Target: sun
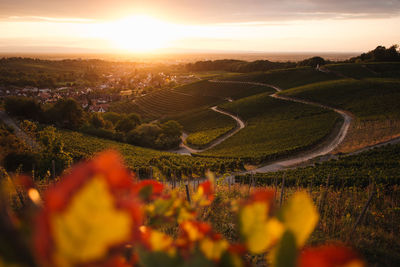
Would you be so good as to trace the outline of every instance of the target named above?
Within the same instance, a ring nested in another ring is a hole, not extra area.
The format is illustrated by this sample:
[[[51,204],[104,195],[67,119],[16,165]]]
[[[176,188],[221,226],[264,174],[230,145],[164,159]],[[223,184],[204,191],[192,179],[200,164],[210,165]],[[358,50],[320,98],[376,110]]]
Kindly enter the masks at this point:
[[[165,47],[167,46],[169,41],[173,40],[176,36],[176,32],[173,25],[156,19],[149,16],[141,15],[128,17],[117,21],[108,23],[105,27],[106,38],[118,49],[133,52],[146,52]]]

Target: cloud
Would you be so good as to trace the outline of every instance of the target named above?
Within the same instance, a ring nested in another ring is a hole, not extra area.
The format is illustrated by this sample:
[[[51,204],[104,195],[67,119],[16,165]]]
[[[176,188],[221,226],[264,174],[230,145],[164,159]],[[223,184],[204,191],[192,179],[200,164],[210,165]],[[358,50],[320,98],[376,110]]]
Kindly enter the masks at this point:
[[[55,22],[66,23],[64,22],[73,23],[92,22],[96,20],[92,19],[86,18],[68,18],[52,17],[32,16],[10,16],[6,19],[16,21],[42,21]]]
[[[0,16],[25,16],[56,19],[61,18],[113,19],[137,13],[144,13],[171,20],[187,23],[227,23],[269,21],[320,19],[336,19],[396,17],[400,15],[400,0],[277,0],[172,0],[61,0],[1,0],[0,7]]]

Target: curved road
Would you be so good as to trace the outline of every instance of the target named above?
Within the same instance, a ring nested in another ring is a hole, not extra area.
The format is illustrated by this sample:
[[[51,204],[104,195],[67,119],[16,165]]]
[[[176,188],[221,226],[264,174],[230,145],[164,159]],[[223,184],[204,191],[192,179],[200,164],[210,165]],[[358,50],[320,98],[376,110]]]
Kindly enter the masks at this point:
[[[346,111],[338,109],[318,103],[292,97],[276,95],[276,93],[271,95],[271,97],[283,100],[321,107],[322,108],[331,110],[339,114],[343,117],[343,123],[337,135],[322,146],[294,155],[286,159],[282,159],[257,168],[253,170],[241,172],[241,174],[248,173],[261,173],[272,172],[284,169],[302,163],[319,156],[325,155],[329,153],[335,149],[339,144],[341,144],[347,134],[352,118],[351,114]],[[214,80],[210,80],[210,82],[229,83],[237,83],[244,84],[259,85],[269,87],[274,89],[278,92],[282,91],[279,87],[268,84],[249,82],[223,81]]]
[[[170,151],[171,152],[180,154],[185,155],[189,155],[192,153],[199,153],[207,150],[221,143],[227,139],[232,136],[245,127],[245,123],[238,117],[228,112],[224,111],[220,109],[216,106],[214,106],[210,108],[210,109],[218,113],[219,113],[223,114],[232,118],[236,121],[237,125],[237,126],[234,130],[227,133],[218,138],[213,141],[203,149],[195,149],[188,146],[184,143],[188,135],[185,133],[183,133],[182,138],[182,142],[179,149],[178,150]]]

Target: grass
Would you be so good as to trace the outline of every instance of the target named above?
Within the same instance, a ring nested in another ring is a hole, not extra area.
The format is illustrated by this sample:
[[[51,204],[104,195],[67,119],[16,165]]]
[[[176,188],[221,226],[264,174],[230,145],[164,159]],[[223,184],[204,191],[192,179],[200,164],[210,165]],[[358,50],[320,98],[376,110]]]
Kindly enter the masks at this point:
[[[339,79],[340,77],[332,73],[325,73],[317,71],[313,68],[309,67],[298,67],[300,68],[295,68],[279,70],[275,70],[266,72],[261,72],[242,75],[233,76],[225,79],[226,80],[243,81],[250,82],[255,82],[271,84],[279,87],[283,89],[288,89],[294,87],[311,83],[319,82],[323,81]]]
[[[345,79],[312,84],[290,89],[280,94],[302,98],[340,108],[348,111],[355,115],[355,119],[346,138],[338,152],[349,152],[368,145],[372,145],[400,135],[400,94],[400,80],[396,79],[380,78],[368,78],[363,80]]]
[[[314,145],[322,140],[329,135],[340,118],[336,113],[324,109],[303,104],[275,99],[266,93],[253,96],[222,105],[222,108],[240,116],[247,123],[246,127],[222,143],[211,149],[202,153],[203,156],[228,157],[238,157],[256,163],[281,157]]]

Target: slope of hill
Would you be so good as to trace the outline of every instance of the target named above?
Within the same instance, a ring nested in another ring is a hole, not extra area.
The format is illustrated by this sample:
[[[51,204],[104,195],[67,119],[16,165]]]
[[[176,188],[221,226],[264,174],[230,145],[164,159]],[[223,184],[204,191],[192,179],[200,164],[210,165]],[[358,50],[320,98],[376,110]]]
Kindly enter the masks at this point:
[[[396,79],[374,78],[362,79],[364,80],[345,79],[312,84],[290,89],[279,94],[306,99],[347,110],[354,114],[356,119],[350,129],[349,133],[341,147],[338,151],[343,152],[347,152],[388,140],[395,137],[400,136],[400,80]]]
[[[333,112],[318,107],[271,98],[268,93],[264,93],[246,98],[230,103],[225,104],[221,106],[225,110],[238,115],[247,122],[247,126],[236,134],[224,142],[208,151],[201,153],[204,156],[229,157],[239,157],[254,163],[275,159],[311,147],[320,142],[330,134],[341,117]]]
[[[283,89],[287,89],[289,88],[307,84],[312,83],[330,80],[340,79],[340,77],[333,73],[327,73],[318,71],[313,68],[309,67],[300,67],[296,68],[276,70],[265,72],[259,72],[242,75],[238,75],[224,78],[224,80],[240,81],[249,82],[256,82],[270,84],[277,86]]]
[[[245,84],[223,83],[215,83],[205,80],[178,87],[174,88],[175,91],[187,94],[198,96],[208,96],[215,97],[223,99],[232,99],[234,100],[253,95],[265,92],[274,92],[274,90],[266,87],[254,85]]]

